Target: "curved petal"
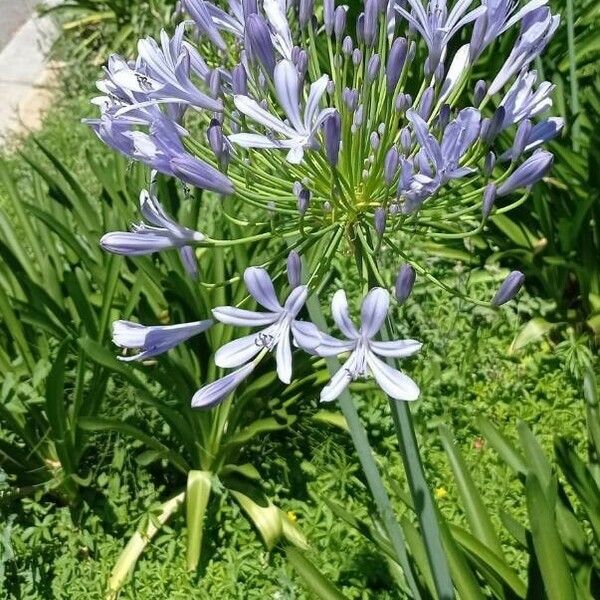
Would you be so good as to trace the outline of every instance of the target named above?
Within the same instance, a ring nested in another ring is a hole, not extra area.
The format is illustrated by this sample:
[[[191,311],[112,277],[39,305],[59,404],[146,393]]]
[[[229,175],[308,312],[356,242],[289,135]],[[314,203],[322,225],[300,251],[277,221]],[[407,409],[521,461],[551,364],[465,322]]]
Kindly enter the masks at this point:
[[[244,273],[244,281],[249,292],[257,302],[270,311],[280,313],[283,309],[279,302],[271,279],[265,269],[257,267],[248,267]]]
[[[221,402],[235,390],[252,372],[255,366],[255,363],[250,363],[218,380],[202,388],[195,393],[192,399],[191,404],[193,408],[205,408],[213,406]]]
[[[246,310],[228,306],[215,307],[212,311],[215,318],[220,322],[229,325],[244,327],[266,326],[271,324],[278,320],[280,314],[274,313],[264,313]]]
[[[116,254],[130,256],[137,256],[149,254],[178,246],[174,238],[165,232],[164,234],[151,232],[146,231],[142,233],[128,232],[111,232],[104,235],[100,241],[100,246],[106,251]]]
[[[346,295],[344,290],[339,290],[333,295],[331,307],[333,319],[340,330],[348,339],[357,339],[360,335],[350,318]]]
[[[371,338],[380,330],[387,315],[389,304],[389,293],[384,288],[373,288],[367,295],[362,303],[361,312],[361,333]]]
[[[295,318],[304,305],[308,296],[308,288],[304,284],[293,289],[286,301],[284,305],[284,309],[291,317]]]
[[[292,356],[289,327],[285,327],[280,333],[280,335],[276,350],[276,357],[277,373],[279,378],[283,383],[288,384],[291,382],[292,372]]]
[[[281,146],[277,141],[271,139],[266,136],[260,134],[244,133],[230,134],[227,138],[230,142],[244,148],[276,148]]]
[[[311,84],[308,97],[306,103],[304,114],[304,122],[306,129],[311,129],[318,110],[320,101],[326,90],[329,79],[328,75],[324,75],[318,79],[318,80]]]
[[[416,340],[408,339],[407,340],[385,341],[387,342],[371,341],[369,345],[371,350],[376,354],[383,357],[402,358],[411,356],[420,351],[422,344]]]
[[[292,137],[296,134],[295,130],[288,126],[278,117],[273,115],[263,108],[254,100],[246,96],[240,95],[234,95],[234,104],[238,110],[258,123],[283,135],[288,137]]]
[[[389,396],[396,400],[411,401],[417,400],[421,392],[415,382],[409,377],[377,358],[372,352],[368,351],[366,354],[367,363],[373,376],[383,391]]]
[[[304,148],[301,142],[291,148],[287,154],[286,159],[289,163],[297,165],[301,163],[303,159],[304,155]]]
[[[274,82],[276,94],[280,104],[293,127],[298,131],[303,131],[304,127],[300,115],[300,109],[299,105],[300,95],[300,80],[298,72],[296,68],[292,62],[288,60],[282,60],[275,66],[274,73]]]
[[[221,347],[216,353],[214,359],[216,365],[222,368],[233,368],[238,367],[251,360],[259,353],[263,346],[260,343],[259,337],[260,332],[248,335],[232,341]]]
[[[356,361],[356,356],[354,352],[333,376],[330,381],[322,390],[320,394],[320,402],[331,402],[337,399],[353,380],[353,373]]]
[[[320,343],[322,334],[315,324],[311,322],[303,321],[293,321],[291,327],[295,345],[308,353],[315,354],[314,350]]]

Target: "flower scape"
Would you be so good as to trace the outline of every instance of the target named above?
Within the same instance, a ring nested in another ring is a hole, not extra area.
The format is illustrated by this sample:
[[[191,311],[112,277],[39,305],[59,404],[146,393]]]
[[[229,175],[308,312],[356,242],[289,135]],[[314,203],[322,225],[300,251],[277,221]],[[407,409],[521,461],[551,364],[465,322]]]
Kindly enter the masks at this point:
[[[344,362],[321,392],[321,402],[333,401],[356,379],[371,378],[395,401],[415,401],[419,395],[418,385],[393,365],[395,360],[418,353],[420,342],[399,339],[388,315],[392,298],[401,304],[409,295],[417,275],[436,283],[410,254],[412,240],[464,239],[484,232],[486,219],[525,202],[531,186],[547,175],[554,159],[543,144],[560,133],[563,120],[549,116],[553,86],[539,79],[534,66],[560,22],[543,0],[531,0],[521,5],[513,0],[458,0],[450,7],[445,0],[366,0],[359,15],[333,1],[229,0],[226,9],[206,0],[182,0],[180,22],[171,34],[140,40],[135,61],[112,55],[98,87],[102,94],[93,100],[101,115],[86,121],[105,144],[152,170],[150,190],[141,191],[140,210],[145,221],[128,232],[108,232],[100,242],[107,252],[133,256],[177,249],[190,277],[200,277],[196,249],[226,248],[269,238],[273,259],[239,274],[260,311],[238,306],[217,306],[199,322],[151,327],[119,320],[114,325],[114,344],[140,351],[126,360],[151,358],[206,330],[215,322],[253,331],[222,346],[213,357],[217,367],[231,371],[196,391],[191,406],[208,409],[226,399],[271,354],[280,380],[287,385],[293,380],[292,354],[303,351],[320,358],[344,356]],[[208,192],[205,197],[251,235],[223,241],[177,224],[163,209],[153,184],[157,172]],[[343,338],[337,339],[313,323],[320,314],[319,297],[327,285],[331,257],[342,252],[355,256],[364,294],[359,323],[351,318],[345,290],[334,292],[330,313]],[[513,43],[493,81],[477,80],[477,62],[507,37]],[[521,273],[512,272],[491,302],[473,299],[490,307],[512,300],[524,281]],[[395,288],[380,275],[379,256],[383,247],[396,256],[400,270]]]

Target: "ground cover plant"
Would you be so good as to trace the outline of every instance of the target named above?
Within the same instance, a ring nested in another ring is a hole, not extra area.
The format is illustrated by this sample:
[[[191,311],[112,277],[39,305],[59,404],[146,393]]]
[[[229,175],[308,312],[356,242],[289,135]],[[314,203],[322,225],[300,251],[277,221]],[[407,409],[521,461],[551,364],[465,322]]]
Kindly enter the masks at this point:
[[[564,292],[522,297],[517,305],[493,308],[513,298],[523,279],[497,263],[532,272],[516,251],[488,253],[511,240],[504,216],[516,222],[532,202],[526,190],[512,201],[502,199],[518,173],[525,188],[546,174],[551,159],[544,150],[522,156],[527,168],[517,167],[519,144],[536,129],[555,136],[563,122],[542,112],[537,125],[522,120],[514,140],[505,132],[487,133],[507,117],[501,95],[478,103],[473,95],[511,64],[490,66],[491,50],[471,68],[464,45],[491,25],[485,12],[472,5],[471,23],[448,45],[450,59],[436,56],[436,38],[413,47],[423,32],[405,31],[412,4],[401,5],[396,30],[388,33],[389,16],[376,4],[339,10],[317,5],[315,22],[306,3],[282,13],[279,5],[245,6],[246,39],[235,41],[235,22],[205,3],[184,2],[193,23],[164,23],[175,38],[142,44],[136,66],[112,57],[99,101],[102,119],[90,122],[101,137],[127,156],[123,159],[91,146],[83,162],[66,167],[46,143],[25,149],[26,167],[4,166],[3,352],[5,371],[2,430],[4,479],[2,578],[10,597],[221,595],[225,597],[592,597],[597,583],[597,399],[589,337],[589,308],[568,315],[573,332],[563,343],[523,347],[523,315],[564,314]],[[409,410],[377,389],[408,398],[417,393],[411,381],[380,366],[365,348],[386,352],[385,342],[363,336],[355,343],[341,287],[356,312],[367,293],[363,327],[382,319],[390,288],[396,297],[386,324],[400,340],[394,351],[409,353],[426,344],[407,367],[422,396]],[[293,121],[302,78],[323,85],[322,128]],[[370,370],[380,377],[354,383],[337,406],[327,405],[330,373],[337,372],[328,351],[353,357],[332,381],[346,384]],[[463,143],[475,118],[473,149],[447,157],[455,131]],[[349,342],[336,341],[324,333],[328,305]],[[307,308],[278,304],[263,269],[269,269],[275,285]],[[546,36],[556,23],[541,3],[529,7]],[[285,57],[286,26],[307,48]],[[234,324],[268,327],[235,342]],[[30,265],[37,238],[56,251]],[[542,85],[532,117],[548,107],[549,86]],[[267,124],[287,138],[261,134],[244,112],[266,125]],[[391,57],[403,58],[393,93],[382,95],[397,64]],[[114,320],[113,341],[133,351],[113,351],[107,340],[106,323]],[[471,478],[453,436],[478,466]],[[24,173],[35,203],[20,199]],[[224,400],[211,410],[193,410],[189,399],[201,404]],[[590,269],[558,265],[593,281]],[[255,312],[245,286],[269,312]],[[225,325],[207,326],[211,307]],[[570,297],[586,303],[589,294],[569,288]],[[499,38],[508,56],[515,35]],[[531,76],[513,73],[527,92]],[[200,30],[200,42],[177,36]],[[162,175],[128,162],[130,158],[148,164]],[[198,332],[191,345],[172,344]],[[321,73],[339,77],[327,87]],[[294,382],[287,384],[292,350]],[[259,150],[241,150],[236,144],[259,145]],[[345,26],[352,42],[335,34]],[[289,122],[277,122],[280,104]],[[552,441],[557,430],[567,441]]]

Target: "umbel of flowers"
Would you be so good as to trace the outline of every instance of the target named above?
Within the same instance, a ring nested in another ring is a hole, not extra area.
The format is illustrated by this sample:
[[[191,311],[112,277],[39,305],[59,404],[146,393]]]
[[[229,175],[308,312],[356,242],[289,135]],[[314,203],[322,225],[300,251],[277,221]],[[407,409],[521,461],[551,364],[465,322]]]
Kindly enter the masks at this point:
[[[355,22],[348,22],[348,7],[326,1],[230,0],[228,12],[206,0],[184,0],[180,7],[185,16],[171,37],[163,31],[160,41],[140,39],[136,61],[111,56],[99,89],[105,94],[93,100],[101,112],[100,118],[87,121],[105,143],[156,171],[217,194],[232,195],[247,222],[259,224],[267,210],[282,241],[306,254],[318,244],[332,253],[361,239],[365,252],[386,245],[406,259],[401,243],[406,237],[459,238],[481,232],[486,218],[496,209],[504,211],[522,201],[529,188],[549,171],[553,156],[541,146],[561,131],[562,119],[544,116],[551,105],[552,84],[540,81],[530,64],[540,55],[559,23],[543,0],[532,0],[519,7],[515,0],[459,0],[449,8],[445,0],[367,1]],[[383,289],[372,290],[364,300],[359,328],[351,322],[343,290],[334,295],[331,314],[347,341],[336,341],[297,316],[324,276],[322,270],[307,274],[306,285],[300,285],[300,259],[293,254],[289,271],[292,293],[281,303],[266,270],[251,268],[243,275],[249,292],[266,313],[234,307],[216,307],[213,317],[229,326],[256,327],[257,332],[225,345],[214,357],[218,366],[237,369],[196,393],[193,406],[210,406],[226,398],[267,354],[274,353],[280,381],[291,382],[293,346],[319,356],[350,354],[344,366],[322,393],[322,400],[330,400],[354,379],[372,375],[387,394],[399,400],[416,400],[419,390],[409,378],[382,362],[378,356],[408,356],[420,348],[415,341],[378,342],[373,339],[388,312],[389,294]],[[108,233],[101,241],[107,251],[127,255],[139,255],[177,248],[190,275],[197,275],[194,245],[211,246],[209,235],[182,227],[166,214],[153,192],[142,191],[140,209],[146,221],[127,232]],[[116,322],[114,340],[120,347],[141,349],[139,360],[160,353],[207,328],[211,321],[146,329],[134,323]],[[518,37],[493,81],[473,81],[473,65],[503,35]],[[510,290],[499,295],[504,302],[515,294],[523,280],[512,274]]]

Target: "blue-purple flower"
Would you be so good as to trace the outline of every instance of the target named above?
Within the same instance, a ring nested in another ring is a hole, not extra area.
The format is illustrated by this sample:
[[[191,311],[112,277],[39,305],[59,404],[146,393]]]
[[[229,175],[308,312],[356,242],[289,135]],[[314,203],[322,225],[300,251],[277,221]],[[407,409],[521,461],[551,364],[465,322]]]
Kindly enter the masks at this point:
[[[389,305],[389,293],[381,288],[374,288],[366,295],[361,308],[361,326],[357,329],[350,317],[345,292],[339,289],[332,298],[332,316],[337,326],[347,339],[340,340],[320,331],[311,323],[301,321],[296,324],[295,337],[297,344],[308,352],[321,357],[327,357],[350,353],[345,362],[322,391],[320,397],[322,402],[333,402],[354,381],[372,376],[384,392],[396,400],[412,401],[417,399],[420,393],[419,388],[413,380],[380,358],[405,358],[413,355],[421,349],[422,344],[414,340],[378,341],[374,339],[382,327],[387,316]]]
[[[290,163],[297,164],[302,161],[305,149],[310,148],[321,125],[329,115],[333,114],[334,108],[319,110],[319,103],[327,88],[328,78],[326,74],[311,85],[303,114],[301,114],[300,101],[301,79],[292,61],[284,60],[276,65],[274,72],[274,84],[277,98],[289,122],[285,122],[278,116],[261,107],[257,101],[246,96],[234,96],[234,104],[239,111],[257,123],[267,128],[271,134],[239,133],[228,136],[231,143],[246,148],[280,148],[288,150],[287,159]],[[279,137],[272,135],[277,133]]]
[[[149,359],[165,352],[186,341],[192,337],[209,329],[213,323],[210,319],[201,321],[173,325],[159,326],[146,326],[129,321],[121,320],[113,322],[113,344],[125,349],[139,349],[139,353],[129,356],[118,356],[121,361],[140,361]]]
[[[156,197],[150,192],[143,190],[140,195],[140,211],[149,224],[143,223],[132,225],[132,231],[128,232],[115,231],[105,234],[100,242],[103,249],[111,253],[129,256],[147,255],[164,250],[174,248],[178,249],[187,272],[196,277],[198,268],[193,249],[193,243],[203,241],[206,237],[201,233],[182,226],[177,223],[166,213]]]

